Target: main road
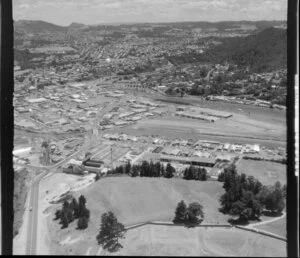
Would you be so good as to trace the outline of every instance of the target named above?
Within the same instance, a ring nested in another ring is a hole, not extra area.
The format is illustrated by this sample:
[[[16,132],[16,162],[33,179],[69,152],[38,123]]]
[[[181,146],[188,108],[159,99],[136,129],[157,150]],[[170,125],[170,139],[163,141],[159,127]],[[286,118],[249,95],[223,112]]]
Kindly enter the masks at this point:
[[[44,170],[42,173],[35,177],[34,181],[32,183],[30,195],[29,206],[29,213],[27,233],[26,255],[35,255],[36,253],[37,236],[38,224],[38,213],[39,191],[39,183],[44,177],[50,173],[55,171],[58,167],[65,163],[82,151],[86,151],[90,146],[92,139],[87,139],[87,142],[77,151],[63,160],[56,164],[51,166],[41,168],[39,169]]]

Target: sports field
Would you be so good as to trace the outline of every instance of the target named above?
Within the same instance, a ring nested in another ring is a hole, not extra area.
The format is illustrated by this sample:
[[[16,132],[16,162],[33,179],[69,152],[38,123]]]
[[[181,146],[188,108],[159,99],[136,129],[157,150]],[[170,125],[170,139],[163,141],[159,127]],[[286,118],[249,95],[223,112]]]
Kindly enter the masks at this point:
[[[265,185],[272,185],[277,181],[278,181],[282,184],[286,184],[287,180],[286,178],[287,176],[286,167],[287,169],[286,165],[278,163],[266,161],[243,160],[242,160],[238,163],[237,168],[240,173],[245,173],[245,174],[250,176],[251,175],[259,179],[260,182]]]
[[[282,257],[287,256],[286,249],[286,242],[247,231],[243,231],[233,228],[191,228],[168,226],[148,225],[130,230],[126,233],[125,238],[121,243],[125,246],[115,255],[138,256],[144,255],[149,256],[214,256],[218,257],[225,256],[246,256],[257,257],[261,256],[272,257]],[[102,255],[108,254],[102,251]]]

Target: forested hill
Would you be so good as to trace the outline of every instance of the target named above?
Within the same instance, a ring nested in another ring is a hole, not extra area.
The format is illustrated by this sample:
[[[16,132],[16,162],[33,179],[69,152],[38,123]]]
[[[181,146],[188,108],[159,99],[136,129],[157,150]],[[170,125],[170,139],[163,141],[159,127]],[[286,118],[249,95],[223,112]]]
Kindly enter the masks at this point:
[[[214,39],[223,43],[221,44],[210,47],[207,51],[202,54],[196,53],[191,53],[174,56],[169,56],[167,57],[170,62],[174,64],[178,64],[198,62],[223,63],[228,62],[242,66],[249,67],[252,72],[265,72],[279,69],[287,67],[287,38],[286,29],[268,28],[256,34],[245,37],[227,38],[223,39],[217,38]]]
[[[222,44],[210,49],[207,54],[217,61],[221,62],[226,61],[232,62],[238,65],[245,66],[250,66],[250,69],[257,72],[273,70],[287,67],[287,35],[286,30],[283,29],[269,28],[255,35],[253,35],[243,38],[228,39]]]

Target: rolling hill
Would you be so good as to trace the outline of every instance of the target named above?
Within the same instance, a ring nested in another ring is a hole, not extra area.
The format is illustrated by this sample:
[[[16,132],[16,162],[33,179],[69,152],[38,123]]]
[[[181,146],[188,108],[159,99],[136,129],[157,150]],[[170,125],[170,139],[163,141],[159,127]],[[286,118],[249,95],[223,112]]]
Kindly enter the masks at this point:
[[[14,27],[15,31],[20,32],[20,31],[26,33],[46,33],[65,32],[67,29],[67,27],[65,27],[46,22],[37,20],[32,20],[34,21],[28,20],[20,20],[14,22]]]

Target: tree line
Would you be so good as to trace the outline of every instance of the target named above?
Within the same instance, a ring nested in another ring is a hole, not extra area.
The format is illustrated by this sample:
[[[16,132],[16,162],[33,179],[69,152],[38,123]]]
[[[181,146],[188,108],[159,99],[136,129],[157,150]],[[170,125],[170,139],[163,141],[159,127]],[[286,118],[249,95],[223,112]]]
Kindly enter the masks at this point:
[[[169,163],[167,164],[166,169],[163,164],[159,162],[154,163],[153,161],[147,162],[149,161],[143,161],[142,164],[138,165],[133,165],[129,162],[128,161],[126,165],[121,165],[109,171],[108,173],[113,174],[127,174],[131,176],[132,177],[138,177],[136,176],[145,177],[160,177],[171,178],[173,177],[175,172],[176,172],[175,168]]]
[[[208,171],[204,168],[198,167],[191,165],[189,167],[185,169],[183,174],[183,178],[187,180],[195,180],[206,181],[208,177],[207,172]]]
[[[62,228],[67,228],[69,224],[75,220],[76,219],[78,219],[77,224],[77,229],[84,229],[88,227],[88,223],[90,218],[90,212],[86,207],[86,199],[82,194],[77,201],[77,199],[73,197],[71,201],[70,202],[66,200],[62,203],[62,208],[56,211],[55,216],[55,220],[60,220],[59,224],[62,224]]]
[[[277,181],[273,186],[265,186],[257,179],[252,176],[247,176],[243,173],[239,175],[234,165],[232,165],[226,169],[218,176],[218,181],[223,182],[223,188],[225,189],[225,193],[221,196],[220,200],[221,206],[220,211],[226,214],[229,214],[234,216],[238,216],[238,221],[258,220],[261,216],[262,212],[266,210],[273,214],[280,214],[285,207],[286,190],[286,186],[281,186],[280,182]]]
[[[142,164],[133,165],[129,162],[125,165],[121,165],[116,167],[108,172],[110,174],[127,174],[134,178],[138,176],[143,177],[159,177],[172,178],[176,172],[176,169],[168,162],[166,168],[162,163],[158,162],[148,161],[143,161]],[[183,171],[183,179],[190,180],[195,180],[206,181],[208,177],[207,171],[205,168],[197,167],[191,165]]]

